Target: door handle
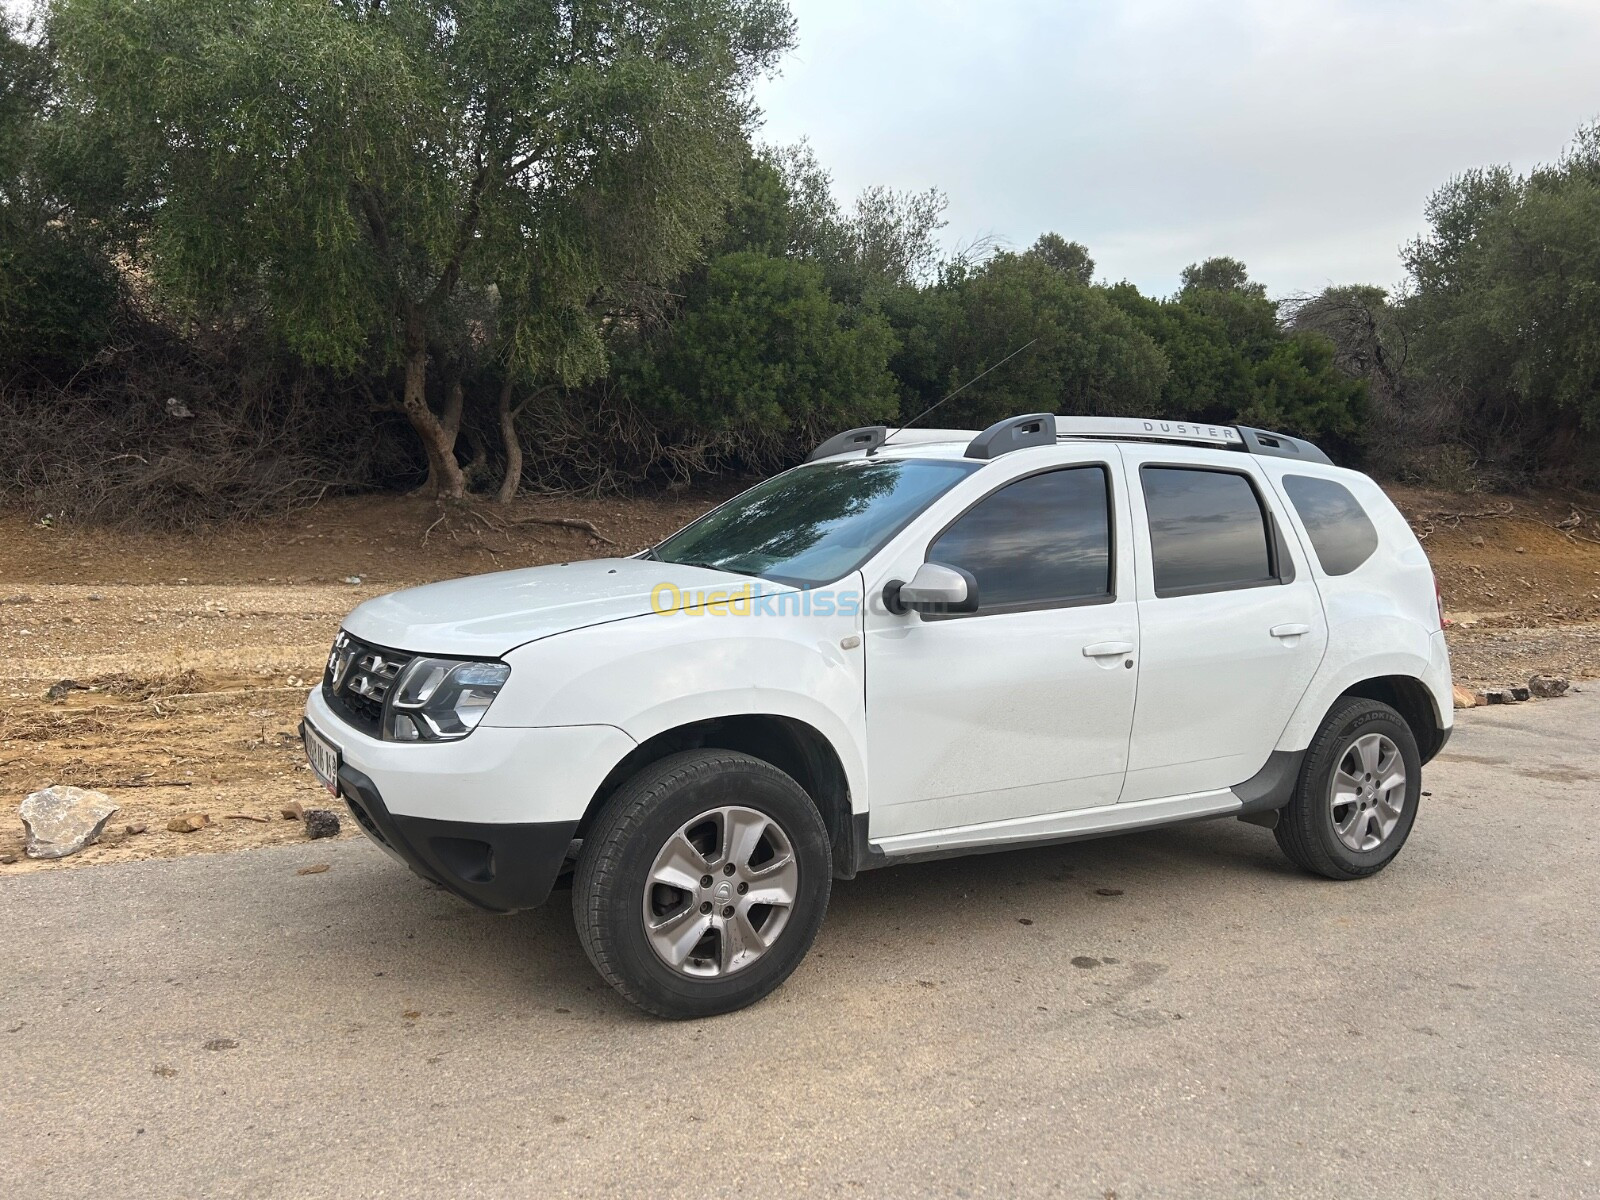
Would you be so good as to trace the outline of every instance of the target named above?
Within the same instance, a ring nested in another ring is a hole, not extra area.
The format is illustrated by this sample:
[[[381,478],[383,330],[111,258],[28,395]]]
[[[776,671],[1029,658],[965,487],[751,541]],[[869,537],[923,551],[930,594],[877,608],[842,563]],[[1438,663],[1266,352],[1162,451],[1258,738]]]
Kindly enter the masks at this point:
[[[1083,648],[1083,656],[1095,658],[1119,656],[1133,653],[1135,648],[1134,643],[1127,641],[1105,641],[1088,645]]]
[[[1310,632],[1310,626],[1302,623],[1287,623],[1277,625],[1271,628],[1269,632],[1275,638],[1288,638],[1301,636]]]

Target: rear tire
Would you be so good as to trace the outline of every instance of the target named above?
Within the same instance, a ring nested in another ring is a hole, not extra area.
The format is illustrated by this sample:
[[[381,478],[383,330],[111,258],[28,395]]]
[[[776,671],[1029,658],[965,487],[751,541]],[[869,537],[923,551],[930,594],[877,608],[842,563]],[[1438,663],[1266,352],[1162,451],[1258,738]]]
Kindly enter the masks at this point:
[[[1383,869],[1400,852],[1415,822],[1421,790],[1421,759],[1412,730],[1396,710],[1380,702],[1352,696],[1335,704],[1308,749],[1294,794],[1274,830],[1280,848],[1291,861],[1308,871],[1337,881],[1367,877]]]
[[[609,799],[585,837],[573,881],[573,911],[580,942],[601,976],[637,1007],[669,1019],[699,1018],[735,1010],[757,1002],[779,986],[800,964],[822,923],[831,889],[831,854],[826,826],[808,794],[787,774],[752,756],[725,750],[693,750],[670,756],[644,768]]]

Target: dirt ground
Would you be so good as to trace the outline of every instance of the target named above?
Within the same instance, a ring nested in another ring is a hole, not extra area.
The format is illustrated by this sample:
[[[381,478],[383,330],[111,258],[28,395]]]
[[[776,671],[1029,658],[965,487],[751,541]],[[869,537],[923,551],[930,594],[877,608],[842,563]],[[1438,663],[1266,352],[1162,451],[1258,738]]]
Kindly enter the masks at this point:
[[[638,551],[711,506],[714,495],[688,495],[646,500],[535,499],[496,516],[496,528],[468,519],[433,528],[430,503],[394,497],[337,500],[277,521],[195,537],[54,528],[0,512],[0,875],[122,860],[251,847],[304,839],[302,824],[279,816],[286,802],[333,807],[304,762],[294,727],[342,617],[360,600],[420,582],[499,569]],[[1600,499],[1549,494],[1488,498],[1394,489],[1432,557],[1452,623],[1449,632],[1458,678],[1475,686],[1523,682],[1537,670],[1583,679],[1600,675]],[[26,859],[14,806],[29,792],[54,783],[100,788],[120,806],[99,842],[77,855],[53,862]],[[168,820],[191,813],[208,815],[212,823],[196,832],[170,832]],[[531,522],[548,516],[590,522],[595,532]],[[83,686],[51,699],[45,692],[65,679]]]

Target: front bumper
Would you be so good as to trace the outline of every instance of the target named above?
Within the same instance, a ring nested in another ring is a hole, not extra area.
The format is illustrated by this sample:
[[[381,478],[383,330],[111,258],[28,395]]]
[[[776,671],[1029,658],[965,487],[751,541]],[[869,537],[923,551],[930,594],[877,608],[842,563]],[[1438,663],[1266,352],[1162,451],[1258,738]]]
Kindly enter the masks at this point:
[[[434,744],[385,743],[353,728],[331,710],[318,688],[308,696],[305,722],[339,749],[338,790],[356,820],[373,841],[417,873],[480,907],[505,913],[542,904],[562,870],[579,823],[607,775],[637,744],[618,728],[597,725],[531,728],[481,727],[463,740]]]
[[[479,907],[496,912],[509,912],[541,905],[548,897],[571,852],[578,821],[563,821],[507,824],[451,821],[394,814],[388,810],[376,785],[366,774],[347,764],[339,767],[339,794],[366,835],[410,867],[417,874]]]

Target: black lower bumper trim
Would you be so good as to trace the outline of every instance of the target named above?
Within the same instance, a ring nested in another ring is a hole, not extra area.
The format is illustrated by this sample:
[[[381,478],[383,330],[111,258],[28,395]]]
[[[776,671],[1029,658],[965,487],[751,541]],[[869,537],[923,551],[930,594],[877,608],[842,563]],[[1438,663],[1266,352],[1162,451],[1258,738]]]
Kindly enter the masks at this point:
[[[1424,765],[1442,752],[1449,742],[1455,727],[1453,723],[1451,726],[1437,729],[1437,736],[1427,753],[1422,757]]]
[[[509,912],[540,906],[548,897],[566,861],[577,822],[496,824],[448,821],[390,813],[374,783],[367,775],[345,764],[339,768],[340,792],[356,820],[368,834],[395,852],[419,875],[477,906],[494,912]]]

